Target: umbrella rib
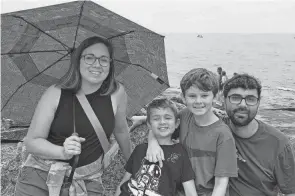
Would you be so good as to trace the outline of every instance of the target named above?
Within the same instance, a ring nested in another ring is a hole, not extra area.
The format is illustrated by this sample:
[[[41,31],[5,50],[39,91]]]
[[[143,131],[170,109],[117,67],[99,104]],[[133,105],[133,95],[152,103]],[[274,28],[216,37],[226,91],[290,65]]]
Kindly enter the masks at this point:
[[[124,32],[114,36],[107,38],[108,40],[111,39],[122,36],[132,33],[138,32],[139,33],[148,33],[157,35],[162,37],[166,37],[161,35],[160,35],[154,32],[144,31],[131,30],[131,31]]]
[[[146,68],[139,64],[129,63],[127,62],[114,59],[113,60],[118,62],[132,65],[140,67],[145,70],[149,72],[151,76],[152,77],[161,84],[163,84],[163,83],[167,85],[169,87],[170,87],[169,84],[168,84],[157,75]]]
[[[20,88],[31,81],[32,80],[47,70],[60,61],[69,54],[71,53],[69,52],[57,60],[49,66],[37,74],[26,82],[20,85],[13,93],[9,98],[1,109],[1,112],[9,102],[11,99]]]
[[[143,33],[147,33],[157,35],[161,37],[166,37],[164,36],[159,34],[151,31],[137,31],[135,32]]]
[[[84,9],[84,5],[86,1],[86,0],[82,3],[80,12],[79,17],[78,23],[75,34],[74,43],[73,48],[75,48],[76,40],[78,33],[78,31],[81,19],[83,10]]]
[[[44,51],[36,51],[22,52],[15,52],[1,53],[1,55],[5,55],[18,54],[26,54],[37,53],[41,53],[45,52],[43,53],[50,52],[56,52],[57,53],[61,51],[67,51],[68,53],[68,50],[48,50]],[[59,54],[61,54],[60,52]]]
[[[10,16],[21,19],[27,23],[31,25],[35,28],[37,29],[48,36],[56,41],[62,45],[66,50],[69,49],[70,49],[70,47],[63,43],[59,40],[47,33],[32,23],[24,19],[23,17],[14,15],[8,15]],[[68,48],[65,48],[66,47]]]
[[[63,55],[64,54],[59,51],[56,51],[57,54],[59,54]]]
[[[122,36],[132,33],[136,32],[133,30],[130,31],[121,33],[117,35],[107,38],[108,40],[118,37]]]

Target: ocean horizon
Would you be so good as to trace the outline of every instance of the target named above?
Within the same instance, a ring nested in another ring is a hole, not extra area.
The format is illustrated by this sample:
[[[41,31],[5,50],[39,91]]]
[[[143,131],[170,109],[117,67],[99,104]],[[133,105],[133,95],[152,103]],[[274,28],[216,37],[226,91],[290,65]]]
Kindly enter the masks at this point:
[[[185,73],[194,68],[203,67],[217,74],[217,67],[221,67],[226,71],[228,78],[232,77],[233,73],[247,73],[254,76],[260,80],[262,85],[262,96],[260,104],[260,109],[289,108],[295,108],[295,34],[244,34],[224,33],[220,34],[210,33],[199,34],[195,33],[177,34],[172,33],[165,35],[165,41],[166,59],[170,86],[173,88],[179,88],[179,84],[181,79]],[[295,127],[294,119],[295,117],[295,112],[282,111],[276,110],[275,115],[280,116],[288,121],[287,126]],[[269,114],[269,112],[265,112],[263,115]],[[203,38],[197,37],[202,34]]]

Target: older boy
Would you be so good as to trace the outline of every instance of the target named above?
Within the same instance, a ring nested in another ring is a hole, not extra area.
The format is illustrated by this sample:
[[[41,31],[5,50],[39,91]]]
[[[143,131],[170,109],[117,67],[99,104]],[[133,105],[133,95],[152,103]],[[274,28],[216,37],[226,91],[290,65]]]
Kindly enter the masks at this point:
[[[162,148],[167,159],[163,162],[163,167],[160,167],[158,163],[152,163],[145,159],[145,156],[148,145],[146,144],[139,144],[134,150],[125,167],[126,173],[118,187],[115,195],[126,196],[150,195],[157,196],[174,196],[176,193],[176,187],[182,184],[187,196],[197,196],[194,181],[195,176],[190,163],[189,159],[185,150],[181,144],[176,144],[171,140],[171,136],[179,124],[179,121],[176,108],[172,102],[165,99],[156,99],[147,107],[147,122],[148,126],[152,131],[158,143]]]

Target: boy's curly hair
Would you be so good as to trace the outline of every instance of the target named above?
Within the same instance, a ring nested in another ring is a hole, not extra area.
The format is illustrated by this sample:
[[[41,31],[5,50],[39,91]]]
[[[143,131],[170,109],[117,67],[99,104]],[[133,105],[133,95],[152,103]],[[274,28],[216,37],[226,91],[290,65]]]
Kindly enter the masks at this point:
[[[229,91],[234,88],[251,89],[256,89],[258,94],[258,98],[260,98],[261,94],[261,91],[262,87],[260,81],[256,78],[255,77],[248,74],[238,74],[225,82],[223,92],[224,97],[226,98],[228,94]]]
[[[212,91],[213,95],[215,96],[218,92],[218,83],[217,76],[212,72],[206,69],[202,68],[196,68],[189,71],[189,72],[185,74],[180,83],[180,86],[183,94],[185,97],[185,94],[186,90],[190,88],[192,85],[196,85],[200,90],[208,92],[208,91]]]
[[[162,97],[154,99],[148,106],[147,109],[147,122],[151,122],[150,121],[151,110],[156,108],[157,109],[161,108],[165,109],[166,108],[170,108],[173,112],[176,121],[179,118],[178,111],[175,103],[172,103],[174,102],[166,98]]]

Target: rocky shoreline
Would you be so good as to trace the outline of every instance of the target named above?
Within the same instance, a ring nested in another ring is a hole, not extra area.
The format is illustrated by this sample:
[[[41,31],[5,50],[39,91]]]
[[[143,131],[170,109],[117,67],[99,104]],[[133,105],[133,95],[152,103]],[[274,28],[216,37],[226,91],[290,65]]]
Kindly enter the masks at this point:
[[[17,176],[23,160],[26,154],[23,152],[22,143],[19,143],[1,143],[1,195],[6,196],[12,196]],[[286,111],[279,113],[277,111],[269,110],[265,110],[261,109],[258,114],[258,118],[272,125],[280,130],[288,136],[292,142],[295,151],[295,131],[294,120],[295,113],[291,111]],[[109,196],[113,195],[116,186],[124,175],[124,164],[125,162],[120,151],[116,151],[113,160],[106,170],[103,176],[103,180],[106,190],[105,195]],[[16,140],[14,141],[22,140],[26,134],[27,130],[27,125],[21,125],[21,128],[10,128],[16,126],[15,122],[7,120],[2,120],[1,127],[1,140]],[[148,130],[146,125],[140,125],[139,127],[131,126],[131,139],[133,147],[143,142],[147,142],[147,136]],[[174,101],[179,109],[184,107],[180,95],[180,89],[175,88],[171,88],[163,92],[161,96],[164,96]],[[144,107],[137,115],[145,115],[146,112]],[[225,114],[221,111],[219,111],[221,115]],[[115,140],[112,145],[115,146]],[[129,122],[129,126],[133,123]]]

